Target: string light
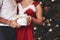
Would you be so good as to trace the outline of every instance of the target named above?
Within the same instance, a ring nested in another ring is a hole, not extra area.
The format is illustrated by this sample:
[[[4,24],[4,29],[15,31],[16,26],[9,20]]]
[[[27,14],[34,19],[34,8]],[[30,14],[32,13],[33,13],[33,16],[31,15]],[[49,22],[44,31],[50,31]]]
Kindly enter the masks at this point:
[[[34,27],[34,30],[37,30],[37,27]]]
[[[59,27],[58,23],[55,27]]]
[[[53,2],[56,0],[51,0]]]
[[[49,29],[49,32],[52,32],[52,29]]]
[[[41,37],[38,37],[38,40],[41,40]]]

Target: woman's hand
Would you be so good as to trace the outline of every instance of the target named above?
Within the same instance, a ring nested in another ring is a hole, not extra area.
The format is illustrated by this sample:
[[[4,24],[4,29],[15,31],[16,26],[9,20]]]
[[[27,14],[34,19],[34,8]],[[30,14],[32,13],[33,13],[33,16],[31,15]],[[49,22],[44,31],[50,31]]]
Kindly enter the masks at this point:
[[[31,24],[32,18],[33,17],[29,16],[27,18],[27,26]]]

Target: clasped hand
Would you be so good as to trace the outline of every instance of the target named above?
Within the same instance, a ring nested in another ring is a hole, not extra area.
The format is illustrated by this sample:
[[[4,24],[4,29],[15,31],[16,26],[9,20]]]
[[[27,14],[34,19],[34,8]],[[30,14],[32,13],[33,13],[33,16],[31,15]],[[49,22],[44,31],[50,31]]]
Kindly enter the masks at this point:
[[[21,27],[20,24],[17,23],[17,20],[22,17],[18,15],[17,14],[16,19],[12,20],[11,19],[10,26],[13,28],[20,28]],[[31,20],[32,20],[31,16],[28,16],[27,14],[27,26],[31,24]]]

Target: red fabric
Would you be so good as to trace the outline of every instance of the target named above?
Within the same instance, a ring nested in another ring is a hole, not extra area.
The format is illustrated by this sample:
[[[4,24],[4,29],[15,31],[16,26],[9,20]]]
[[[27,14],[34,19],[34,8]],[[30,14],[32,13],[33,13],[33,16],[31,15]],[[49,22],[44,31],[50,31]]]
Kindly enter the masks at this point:
[[[17,29],[16,32],[17,30],[17,40],[34,40],[33,37],[33,26],[31,25],[23,27]],[[34,17],[35,13],[35,12],[32,11],[34,10],[29,9],[25,12],[28,16],[29,15]],[[32,3],[35,5],[38,3],[36,2]]]
[[[37,2],[32,3],[36,6],[40,3],[38,2]]]
[[[17,3],[19,3],[23,0],[16,0]]]

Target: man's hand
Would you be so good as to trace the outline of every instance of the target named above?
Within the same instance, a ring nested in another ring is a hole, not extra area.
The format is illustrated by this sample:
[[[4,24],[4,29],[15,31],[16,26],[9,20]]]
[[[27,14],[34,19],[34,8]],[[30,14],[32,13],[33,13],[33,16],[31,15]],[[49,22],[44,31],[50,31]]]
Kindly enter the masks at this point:
[[[17,23],[17,19],[21,18],[18,16],[16,16],[16,19],[12,20],[11,20],[9,25],[13,28],[19,28],[21,26]]]
[[[13,28],[19,28],[20,26],[20,24],[19,26],[15,20],[13,20],[10,22],[10,26]]]

